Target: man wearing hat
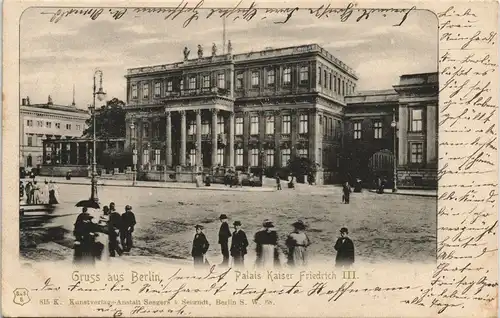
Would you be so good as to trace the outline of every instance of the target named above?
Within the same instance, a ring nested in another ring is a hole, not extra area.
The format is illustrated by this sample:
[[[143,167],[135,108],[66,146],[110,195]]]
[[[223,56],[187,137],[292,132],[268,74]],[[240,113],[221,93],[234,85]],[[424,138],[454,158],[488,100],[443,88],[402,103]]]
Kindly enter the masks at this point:
[[[108,245],[109,253],[110,257],[115,257],[115,253],[118,253],[118,255],[121,255],[123,251],[122,252],[121,244],[119,240],[120,236],[120,231],[121,233],[123,227],[122,224],[122,218],[120,214],[115,210],[115,205],[112,201],[109,206],[109,210],[108,233],[108,241],[109,239]]]
[[[132,208],[130,205],[126,205],[125,210],[121,217],[122,219],[122,223],[121,238],[123,249],[125,252],[129,252],[131,250],[132,246],[132,233],[134,230],[134,226],[136,225],[136,221],[134,213],[132,212]]]
[[[196,225],[195,227],[196,233],[193,240],[192,251],[192,255],[194,262],[195,267],[203,266],[205,262],[205,255],[209,247],[209,243],[205,236],[203,232],[203,225]]]
[[[231,246],[231,255],[233,258],[235,267],[244,267],[244,257],[247,253],[247,248],[249,244],[246,236],[245,232],[241,230],[241,222],[236,220],[233,224],[235,230],[233,234]]]
[[[348,229],[343,226],[340,230],[340,236],[337,241],[334,247],[337,252],[336,261],[336,267],[347,267],[351,266],[354,262],[354,246],[352,240],[348,236]]]
[[[229,226],[227,222],[228,218],[227,218],[226,214],[221,214],[220,217],[221,224],[219,232],[219,237],[218,242],[221,246],[221,252],[223,256],[223,260],[221,264],[221,266],[227,266],[229,261],[229,256],[228,241],[231,236],[231,234]]]

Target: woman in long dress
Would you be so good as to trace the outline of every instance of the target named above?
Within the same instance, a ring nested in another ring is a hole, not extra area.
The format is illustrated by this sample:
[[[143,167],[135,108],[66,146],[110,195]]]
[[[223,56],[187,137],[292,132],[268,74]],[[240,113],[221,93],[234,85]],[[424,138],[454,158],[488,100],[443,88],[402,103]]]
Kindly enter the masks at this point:
[[[40,188],[38,184],[37,185],[37,181],[33,181],[33,186],[31,190],[32,192],[32,198],[33,204],[40,204],[41,202]]]
[[[292,224],[294,227],[294,232],[290,233],[286,241],[286,244],[288,248],[288,266],[307,266],[307,248],[310,244],[310,240],[304,231],[305,231],[305,224],[300,220]]]
[[[58,204],[57,195],[58,197],[57,188],[54,182],[50,180],[49,185],[49,198],[48,203],[51,204]]]
[[[262,267],[267,268],[274,267],[275,263],[276,253],[276,249],[278,237],[276,231],[275,231],[273,222],[269,220],[265,220],[263,223],[263,230],[259,231],[255,234],[254,240],[257,246],[256,249],[257,258],[256,261],[256,267]]]

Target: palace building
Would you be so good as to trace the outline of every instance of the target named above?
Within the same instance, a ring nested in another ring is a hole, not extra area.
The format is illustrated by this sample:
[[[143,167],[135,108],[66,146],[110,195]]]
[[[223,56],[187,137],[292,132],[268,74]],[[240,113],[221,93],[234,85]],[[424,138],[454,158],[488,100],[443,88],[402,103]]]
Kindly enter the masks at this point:
[[[425,129],[431,126],[437,115],[437,73],[434,79],[407,76],[389,92],[360,95],[356,89],[358,76],[351,68],[317,44],[280,48],[268,48],[263,51],[233,54],[230,42],[226,54],[218,54],[214,44],[210,56],[204,56],[202,47],[198,46],[197,58],[190,58],[190,51],[185,47],[183,61],[169,64],[128,69],[126,74],[127,88],[127,111],[126,148],[136,150],[139,170],[150,175],[156,172],[191,170],[196,171],[217,167],[230,167],[244,171],[254,168],[277,169],[285,167],[289,159],[299,157],[307,157],[318,164],[316,184],[342,182],[348,171],[353,172],[356,165],[370,165],[370,158],[380,150],[394,151],[393,143],[379,141],[391,138],[391,124],[394,110],[399,118],[420,118],[427,121],[418,132],[411,131],[400,135],[399,148],[405,154],[399,154],[401,177],[410,177],[411,169],[431,168],[430,161],[434,162],[437,144],[430,142]],[[370,144],[367,131],[373,128],[372,121],[381,118],[382,137],[376,144]],[[431,103],[435,108],[426,108],[429,99],[417,97],[422,91],[436,93]],[[414,154],[425,160],[416,165],[410,164]],[[357,151],[361,145],[369,145],[370,152]],[[419,107],[421,113],[413,113],[413,109]],[[407,125],[399,124],[399,129],[407,129]],[[368,158],[352,157],[359,153]],[[400,139],[408,137],[411,143]],[[359,129],[364,132],[357,138]]]
[[[20,108],[20,152],[19,156],[20,160],[20,167],[30,168],[42,165],[46,159],[44,156],[45,150],[43,146],[43,140],[50,139],[62,140],[81,136],[86,127],[86,119],[90,117],[87,111],[76,108],[75,101],[70,105],[60,105],[54,104],[50,96],[46,104],[31,104],[29,97],[22,98]]]

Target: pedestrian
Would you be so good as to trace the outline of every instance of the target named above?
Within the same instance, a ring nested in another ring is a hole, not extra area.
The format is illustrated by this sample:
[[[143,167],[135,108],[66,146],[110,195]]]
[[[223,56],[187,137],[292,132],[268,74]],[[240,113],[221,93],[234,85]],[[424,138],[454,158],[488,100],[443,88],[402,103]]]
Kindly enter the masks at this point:
[[[277,190],[282,190],[281,182],[279,174],[276,174],[276,180]]]
[[[223,266],[227,266],[229,261],[229,254],[228,241],[231,236],[231,232],[229,226],[227,222],[228,219],[226,214],[221,214],[219,218],[221,223],[218,242],[220,244],[221,248],[221,252],[223,256],[223,260],[221,264],[219,265]]]
[[[288,248],[288,265],[293,266],[307,266],[307,248],[310,244],[310,240],[305,232],[306,227],[302,220],[298,220],[298,221],[292,224],[294,231],[290,233],[286,241],[286,244]]]
[[[191,255],[192,255],[195,267],[200,267],[204,266],[205,262],[205,255],[208,250],[209,246],[209,242],[207,241],[206,237],[203,232],[203,225],[196,225],[195,227],[196,233],[193,240],[192,251]]]
[[[95,243],[96,231],[95,225],[92,221],[92,216],[88,213],[88,209],[84,207],[81,212],[78,216],[74,224],[74,230],[73,232],[75,237],[74,252],[74,263],[85,263],[94,264],[96,255],[95,250],[96,248]]]
[[[49,186],[49,199],[48,203],[51,204],[58,204],[57,195],[57,189],[55,183],[52,181],[50,181]]]
[[[340,237],[338,238],[334,247],[337,252],[336,259],[336,267],[347,267],[351,266],[354,262],[354,256],[355,252],[354,249],[354,245],[352,241],[348,236],[348,229],[343,226],[340,230]]]
[[[125,211],[122,215],[122,221],[121,240],[124,252],[129,252],[133,246],[132,235],[136,222],[135,216],[130,205],[125,206]]]
[[[254,240],[256,244],[256,255],[257,253],[256,265],[259,267],[273,267],[275,262],[277,241],[278,237],[276,231],[275,231],[273,222],[267,219],[263,223],[263,229],[259,231],[255,234]]]
[[[41,199],[43,204],[48,204],[49,202],[49,187],[48,182],[49,181],[45,180],[43,185],[41,189]]]
[[[343,187],[342,192],[343,190],[342,202],[346,204],[349,204],[350,200],[350,196],[351,190],[349,183],[346,181],[343,185]]]
[[[119,238],[120,238],[120,232],[122,228],[122,218],[120,214],[115,210],[115,204],[111,201],[109,210],[108,233],[108,245],[109,253],[110,257],[115,257],[116,253],[120,256],[123,252]]]
[[[234,267],[238,268],[244,266],[244,257],[247,253],[247,248],[249,244],[245,232],[241,228],[241,221],[236,221],[233,223],[235,231],[234,230],[231,245],[231,256],[233,257],[233,261]]]
[[[39,204],[41,203],[40,196],[40,189],[38,185],[37,186],[37,181],[33,181],[33,186],[31,190],[32,194],[32,198],[33,204]]]
[[[27,203],[28,205],[32,204],[33,199],[33,195],[32,191],[33,185],[31,181],[28,181],[25,187],[25,191],[27,199]]]

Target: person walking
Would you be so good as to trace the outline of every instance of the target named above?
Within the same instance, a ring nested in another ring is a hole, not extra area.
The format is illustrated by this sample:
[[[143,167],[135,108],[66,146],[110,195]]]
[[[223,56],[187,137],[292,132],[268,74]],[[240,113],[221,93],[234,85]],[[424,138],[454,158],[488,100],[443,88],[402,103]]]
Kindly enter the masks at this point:
[[[88,209],[84,207],[81,212],[78,216],[74,224],[74,229],[73,233],[75,237],[74,252],[74,263],[81,263],[94,264],[96,255],[95,250],[95,239],[96,235],[95,231],[96,229],[95,225],[92,221],[92,216],[88,213]]]
[[[49,202],[49,185],[47,180],[45,180],[43,185],[41,189],[41,200],[43,204],[48,204]]]
[[[41,203],[40,194],[40,189],[38,185],[37,186],[37,181],[33,181],[33,186],[31,190],[32,194],[32,198],[33,204],[39,204]]]
[[[48,203],[51,204],[58,204],[57,195],[57,191],[55,183],[52,181],[50,181],[48,189],[49,189],[49,198]]]
[[[245,232],[241,228],[241,222],[236,220],[233,224],[235,230],[233,234],[230,251],[233,258],[234,267],[238,268],[244,266],[244,257],[247,253],[247,248],[249,244]]]
[[[28,181],[25,187],[25,191],[27,199],[27,204],[29,205],[33,203],[33,193],[32,191],[33,185],[31,181]]]
[[[196,232],[193,241],[191,254],[193,258],[195,268],[196,267],[200,267],[204,266],[205,262],[205,255],[209,247],[209,243],[204,233],[203,234],[203,229],[204,229],[202,225],[196,225],[195,228]]]
[[[343,194],[342,198],[343,203],[348,204],[349,204],[350,200],[350,196],[351,190],[349,183],[346,181],[343,185]]]
[[[272,221],[266,219],[263,223],[263,229],[259,231],[255,234],[254,240],[256,244],[256,255],[257,253],[256,265],[259,267],[273,267],[275,262],[277,241],[278,237],[276,232],[274,229],[274,225]]]
[[[286,244],[288,248],[288,265],[293,267],[294,266],[307,266],[307,248],[310,244],[310,240],[305,232],[306,227],[302,220],[298,220],[298,221],[292,224],[294,231],[290,234],[286,240]]]
[[[132,235],[136,222],[135,216],[130,205],[125,206],[125,211],[122,215],[122,221],[121,240],[124,252],[129,252],[133,246]]]
[[[349,267],[354,263],[355,253],[353,241],[348,237],[348,229],[343,226],[340,230],[340,236],[337,240],[334,248],[337,252],[336,259],[336,267]]]
[[[223,260],[221,264],[219,265],[223,266],[227,266],[229,261],[229,254],[228,241],[231,236],[231,232],[229,226],[227,222],[228,218],[226,214],[221,214],[219,218],[221,223],[221,224],[218,236],[219,236],[218,241],[221,247],[221,252],[223,256]]]
[[[122,228],[122,218],[120,214],[114,209],[115,205],[111,201],[109,210],[108,233],[108,242],[109,256],[114,258],[117,252],[120,257],[123,252],[119,238],[120,238],[120,232]]]
[[[281,181],[279,174],[276,174],[276,180],[277,190],[282,190]]]

